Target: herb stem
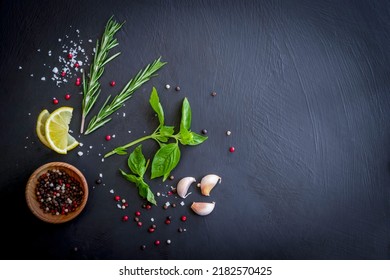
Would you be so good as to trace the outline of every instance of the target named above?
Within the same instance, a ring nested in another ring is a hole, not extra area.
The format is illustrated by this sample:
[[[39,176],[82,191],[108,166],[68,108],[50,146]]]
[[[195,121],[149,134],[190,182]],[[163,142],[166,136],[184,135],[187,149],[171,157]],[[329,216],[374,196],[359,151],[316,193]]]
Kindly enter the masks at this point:
[[[153,139],[155,136],[155,134],[151,134],[140,138],[129,143],[125,145],[120,147],[122,149],[126,149],[134,145],[149,139]],[[106,158],[114,154],[116,154],[116,149],[115,149],[110,152],[104,155],[104,158]]]
[[[111,120],[110,116],[116,111],[120,109],[127,100],[131,97],[134,92],[153,77],[157,75],[156,72],[162,67],[166,64],[166,62],[162,62],[161,57],[148,64],[145,68],[140,70],[136,75],[136,76],[129,81],[118,95],[117,95],[111,100],[111,96],[108,96],[104,104],[100,110],[97,115],[92,118],[89,123],[85,134],[88,134],[103,126],[105,124]]]
[[[83,89],[82,112],[82,118],[81,122],[80,133],[83,134],[84,130],[85,120],[88,114],[96,102],[101,90],[100,85],[99,79],[103,74],[105,65],[120,55],[120,52],[117,53],[108,58],[109,51],[118,45],[117,39],[113,37],[117,33],[124,23],[119,23],[115,21],[111,17],[108,21],[105,28],[104,32],[101,38],[100,42],[97,40],[93,62],[90,67],[89,77],[83,73]]]

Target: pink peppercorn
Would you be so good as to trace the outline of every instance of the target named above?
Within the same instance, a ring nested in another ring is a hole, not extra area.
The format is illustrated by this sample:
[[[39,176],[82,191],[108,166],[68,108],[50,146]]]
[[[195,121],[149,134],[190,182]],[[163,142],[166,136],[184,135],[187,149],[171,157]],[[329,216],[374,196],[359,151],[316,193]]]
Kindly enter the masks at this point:
[[[70,53],[66,56],[70,59],[74,58],[73,57],[73,54],[71,53]]]
[[[120,201],[121,197],[120,199],[120,196],[115,196],[115,198],[113,198],[117,201]]]
[[[183,215],[182,217],[181,215],[181,221],[183,221],[183,222],[187,220],[187,217]]]
[[[136,211],[135,214],[136,216],[140,216],[141,215],[140,211]]]
[[[129,217],[126,215],[122,217],[123,222],[124,221],[128,221]]]
[[[116,84],[116,82],[115,81],[111,81],[110,84],[110,86],[114,87]]]
[[[53,99],[53,104],[57,105],[59,103],[58,99],[54,98]]]
[[[72,97],[71,96],[70,94],[66,94],[65,97],[66,100],[68,100]]]
[[[233,153],[234,151],[235,153],[235,149],[232,145],[229,149],[229,152]]]
[[[106,141],[110,141],[111,140],[111,136],[110,135],[106,135],[105,138]]]

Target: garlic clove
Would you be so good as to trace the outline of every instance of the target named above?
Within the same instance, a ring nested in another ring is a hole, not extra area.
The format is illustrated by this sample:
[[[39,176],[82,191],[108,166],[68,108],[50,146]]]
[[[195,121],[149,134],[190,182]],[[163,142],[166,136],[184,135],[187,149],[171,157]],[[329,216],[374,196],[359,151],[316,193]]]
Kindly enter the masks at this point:
[[[211,174],[210,174],[203,177],[200,183],[201,193],[205,196],[209,196],[211,191],[216,185],[217,183],[221,183],[221,177],[217,176],[219,175]]]
[[[188,189],[192,183],[196,182],[196,179],[193,177],[184,177],[178,182],[176,190],[178,195],[182,198],[186,198],[189,194],[187,194]]]
[[[215,206],[215,202],[210,203],[206,202],[193,202],[191,206],[191,209],[197,214],[201,216],[204,216],[209,214],[214,210]]]

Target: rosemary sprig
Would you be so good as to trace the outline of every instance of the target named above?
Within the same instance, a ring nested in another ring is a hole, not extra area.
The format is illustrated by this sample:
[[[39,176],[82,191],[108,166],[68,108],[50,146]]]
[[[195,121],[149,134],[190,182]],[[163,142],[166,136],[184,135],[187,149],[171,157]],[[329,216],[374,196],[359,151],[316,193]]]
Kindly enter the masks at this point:
[[[112,16],[108,21],[106,25],[105,29],[100,42],[97,40],[93,62],[90,67],[89,80],[83,72],[83,89],[82,112],[82,117],[81,124],[80,133],[84,133],[84,125],[86,117],[94,105],[101,91],[100,86],[99,79],[102,75],[104,71],[104,66],[111,61],[120,55],[120,51],[108,58],[108,52],[119,44],[114,36],[119,29],[123,26],[124,22],[120,24],[112,19]]]
[[[108,96],[104,104],[98,113],[98,114],[93,117],[89,123],[85,134],[89,134],[102,126],[112,119],[108,117],[122,107],[125,101],[129,99],[136,90],[153,77],[157,75],[156,72],[167,63],[165,62],[161,62],[161,57],[152,63],[147,65],[144,69],[139,71],[135,77],[129,81],[118,95],[117,95],[110,101],[111,96]]]

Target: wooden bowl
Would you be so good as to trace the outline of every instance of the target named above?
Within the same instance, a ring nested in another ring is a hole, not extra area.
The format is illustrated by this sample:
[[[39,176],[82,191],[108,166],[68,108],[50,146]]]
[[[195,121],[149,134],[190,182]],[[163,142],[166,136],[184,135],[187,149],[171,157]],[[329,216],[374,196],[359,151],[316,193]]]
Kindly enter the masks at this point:
[[[43,221],[50,223],[57,224],[67,222],[73,219],[79,215],[85,207],[88,197],[88,185],[86,180],[83,174],[75,167],[67,163],[61,162],[51,162],[41,166],[33,172],[28,181],[26,187],[25,193],[27,204],[30,209],[34,215]],[[40,176],[54,169],[64,170],[69,176],[74,178],[80,185],[83,191],[83,197],[81,203],[76,207],[75,211],[57,215],[45,212],[44,209],[40,209],[40,203],[37,198],[36,192],[36,188],[39,181]]]

